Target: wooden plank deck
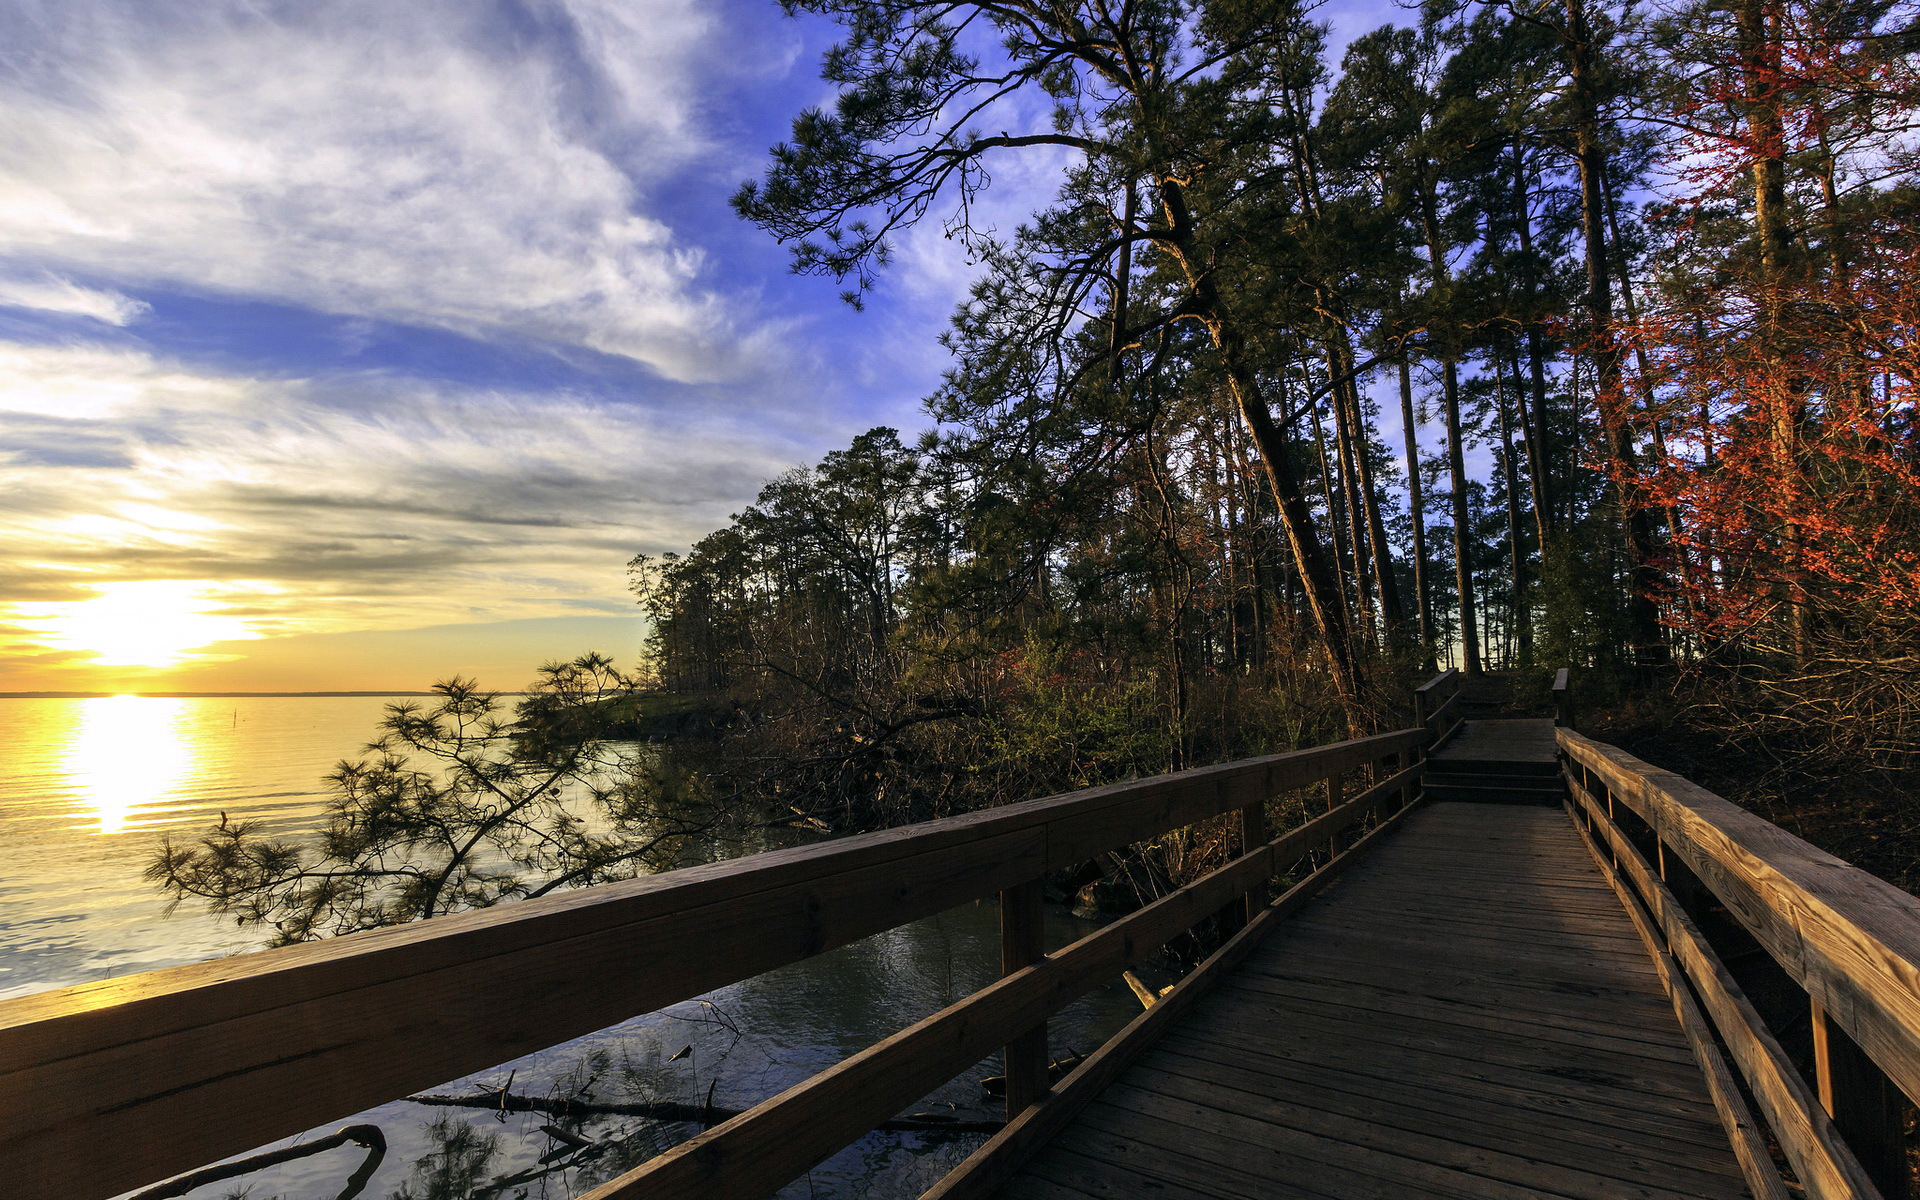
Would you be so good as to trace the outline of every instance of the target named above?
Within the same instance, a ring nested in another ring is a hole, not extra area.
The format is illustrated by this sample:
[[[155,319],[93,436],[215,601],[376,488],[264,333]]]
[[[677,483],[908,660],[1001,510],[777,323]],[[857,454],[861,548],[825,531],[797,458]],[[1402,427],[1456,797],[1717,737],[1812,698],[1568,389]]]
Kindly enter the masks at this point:
[[[1695,1063],[1640,941],[1561,809],[1441,802],[1409,815],[1407,824],[1261,946],[1001,1191],[1008,1200],[1356,1198],[1431,1196],[1475,1200],[1745,1197],[1748,1193]]]

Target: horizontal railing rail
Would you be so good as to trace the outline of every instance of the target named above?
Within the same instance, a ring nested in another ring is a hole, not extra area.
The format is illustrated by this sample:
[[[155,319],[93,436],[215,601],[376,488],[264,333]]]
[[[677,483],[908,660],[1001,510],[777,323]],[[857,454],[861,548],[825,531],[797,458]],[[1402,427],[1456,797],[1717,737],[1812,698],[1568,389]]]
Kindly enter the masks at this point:
[[[1920,900],[1839,859],[1697,785],[1563,726],[1556,731],[1574,807],[1594,839],[1594,848],[1635,918],[1656,934],[1732,1058],[1801,1186],[1815,1198],[1906,1197],[1909,1168],[1902,1134],[1904,1097],[1920,1096]],[[1813,1080],[1804,1078],[1700,928],[1707,893],[1808,996],[1814,1051]]]
[[[1417,764],[1377,785],[1353,801],[1251,851],[1200,879],[961,1000],[898,1034],[650,1161],[589,1194],[588,1200],[683,1200],[764,1197],[1101,983],[1154,955],[1161,946],[1290,869],[1380,807],[1403,808],[1421,769]],[[1004,1177],[1020,1160],[1015,1147],[1034,1148],[1045,1140],[1003,1138],[961,1167],[962,1178],[943,1181],[935,1195],[969,1194]],[[1042,1095],[1014,1119],[1031,1112],[1027,1126],[1042,1122],[1036,1111],[1044,1106],[1052,1128],[1100,1089],[1086,1085],[1087,1071],[1079,1081],[1068,1080],[1057,1096]],[[1351,861],[1351,851],[1311,873],[1282,898],[1288,912]],[[1272,924],[1257,917],[1236,938],[1242,946],[1258,939]],[[1111,1040],[1092,1056],[1112,1059],[1122,1052]],[[976,1171],[985,1177],[968,1186],[961,1179]],[[1144,1045],[1137,1033],[1123,1045]],[[1210,984],[1210,975],[1183,983]]]
[[[794,1176],[844,1143],[840,1138],[910,1086],[902,1106],[1042,1021],[1076,988],[1090,987],[1221,906],[1242,899],[1254,931],[1273,910],[1259,893],[1307,828],[1330,839],[1391,801],[1412,801],[1428,730],[1411,729],[1198,769],[323,941],[68,988],[0,1003],[0,1176],[29,1196],[110,1196],[998,892],[1012,941],[1028,945],[1003,981],[951,1009],[801,1085],[803,1101],[776,1097],[645,1168],[660,1182],[714,1180],[717,1162],[742,1175],[710,1195],[746,1196],[798,1161]],[[1119,848],[1239,811],[1245,854],[1231,865],[1065,951],[1037,954],[1035,880]],[[1269,798],[1395,759],[1400,769],[1390,779],[1290,835],[1267,841],[1260,816]],[[741,1166],[740,1145],[767,1163]]]

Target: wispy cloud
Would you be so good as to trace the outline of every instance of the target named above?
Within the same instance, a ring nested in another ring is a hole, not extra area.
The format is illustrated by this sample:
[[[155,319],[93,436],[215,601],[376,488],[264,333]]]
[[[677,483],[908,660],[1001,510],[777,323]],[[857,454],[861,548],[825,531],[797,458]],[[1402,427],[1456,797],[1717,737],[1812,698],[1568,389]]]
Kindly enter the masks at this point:
[[[682,416],[584,392],[459,391],[380,373],[294,380],[208,375],[139,351],[0,344],[0,446],[8,447],[0,500],[9,512],[9,536],[0,548],[0,620],[31,631],[126,580],[204,581],[212,610],[263,636],[631,611],[621,569],[631,553],[680,547],[717,525],[759,482],[800,457],[781,432],[714,405],[706,417]],[[0,649],[0,668],[45,666],[48,639],[27,637]],[[70,402],[46,403],[63,389],[84,394]]]
[[[85,287],[52,272],[41,272],[23,277],[0,277],[0,305],[87,317],[115,326],[125,326],[149,310],[149,305],[116,291]]]
[[[247,633],[228,650],[285,672],[305,646],[375,645],[410,628],[566,631],[632,622],[621,566],[633,552],[684,548],[748,502],[765,479],[876,422],[911,426],[943,363],[933,339],[971,270],[935,229],[906,247],[882,309],[851,317],[827,280],[785,281],[780,248],[735,220],[723,199],[821,89],[810,60],[829,32],[822,21],[784,21],[766,0],[204,0],[17,0],[0,13],[0,459],[0,687],[86,686],[90,651],[55,628],[136,620],[148,596]],[[994,195],[1012,222],[1019,189],[1052,185],[1011,171]]]
[[[696,82],[726,51],[701,0],[651,0],[640,7],[597,0],[510,5],[458,0],[269,4],[240,1],[155,6],[142,0],[48,0],[12,6],[0,33],[13,49],[0,76],[0,244],[17,262],[121,280],[244,294],[338,313],[444,327],[475,336],[541,339],[632,357],[677,380],[728,378],[755,346],[703,272],[702,252],[637,202],[705,149]]]

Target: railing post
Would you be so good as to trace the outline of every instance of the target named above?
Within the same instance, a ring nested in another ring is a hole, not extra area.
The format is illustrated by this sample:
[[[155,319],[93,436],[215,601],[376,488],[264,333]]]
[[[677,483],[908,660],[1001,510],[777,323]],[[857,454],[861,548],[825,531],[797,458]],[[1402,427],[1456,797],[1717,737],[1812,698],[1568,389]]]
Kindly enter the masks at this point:
[[[1265,814],[1265,802],[1263,800],[1239,809],[1240,843],[1240,852],[1243,856],[1268,841],[1270,836]],[[1267,885],[1261,884],[1249,890],[1243,899],[1243,922],[1251,922],[1268,903]]]
[[[1344,787],[1342,778],[1338,774],[1327,776],[1326,782],[1329,812],[1339,808],[1344,801],[1343,796]],[[1330,837],[1328,847],[1330,856],[1342,852],[1341,835],[1336,833]]]
[[[1044,883],[1037,879],[999,892],[1002,976],[1011,975],[1044,957]],[[1047,1026],[1044,1022],[1012,1039],[1004,1049],[1006,1116],[1010,1120],[1040,1099],[1049,1090]]]
[[[1570,683],[1570,671],[1566,667],[1556,671],[1552,689],[1554,704],[1556,726],[1572,729],[1576,729],[1573,699]]]
[[[1880,1069],[1845,1032],[1830,1021],[1818,999],[1811,999],[1815,1080],[1820,1102],[1843,1139],[1886,1200],[1907,1200],[1909,1175],[1903,1136],[1905,1098]]]

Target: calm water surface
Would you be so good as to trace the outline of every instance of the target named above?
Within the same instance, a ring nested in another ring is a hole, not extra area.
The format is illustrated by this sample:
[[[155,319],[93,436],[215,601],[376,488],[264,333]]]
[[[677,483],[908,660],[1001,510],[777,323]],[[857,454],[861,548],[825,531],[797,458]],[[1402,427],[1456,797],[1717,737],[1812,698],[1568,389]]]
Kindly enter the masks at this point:
[[[0,997],[209,958],[253,947],[260,937],[185,907],[168,920],[158,893],[140,876],[162,833],[191,837],[225,812],[234,818],[260,819],[274,832],[297,833],[310,829],[323,798],[321,779],[337,760],[354,755],[372,736],[386,700],[376,698],[292,697],[173,699],[122,696],[96,699],[0,699]]]
[[[114,698],[72,700],[0,699],[0,998],[254,949],[259,936],[187,906],[167,917],[162,899],[141,874],[163,834],[189,838],[225,814],[262,821],[274,833],[297,835],[316,828],[327,771],[372,738],[386,700],[366,697]],[[512,1080],[516,1094],[589,1094],[613,1103],[663,1098],[735,1108],[750,1106],[991,981],[998,963],[997,918],[991,903],[954,910],[432,1090],[463,1096]],[[356,1120],[380,1124],[391,1147],[362,1196],[394,1199],[573,1196],[691,1134],[687,1125],[613,1116],[561,1122],[602,1148],[583,1158],[549,1156],[560,1145],[540,1129],[555,1119],[537,1114],[506,1115],[398,1101],[287,1141],[298,1142]],[[978,1144],[978,1140],[876,1133],[828,1161],[782,1196],[914,1197]],[[318,1200],[338,1195],[363,1153],[347,1146],[297,1163],[202,1188],[195,1198]],[[1073,1007],[1053,1024],[1054,1050],[1090,1049],[1139,1010],[1117,982]],[[976,1080],[999,1069],[990,1061],[916,1106],[974,1117],[994,1115]],[[1050,911],[1050,946],[1064,945],[1093,926]]]

